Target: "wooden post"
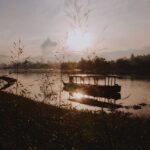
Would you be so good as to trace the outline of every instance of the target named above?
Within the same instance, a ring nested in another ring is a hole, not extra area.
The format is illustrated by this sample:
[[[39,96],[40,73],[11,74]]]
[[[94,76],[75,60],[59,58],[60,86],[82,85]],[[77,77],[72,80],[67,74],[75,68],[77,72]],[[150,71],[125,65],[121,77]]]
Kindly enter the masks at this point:
[[[113,77],[109,78],[111,79],[111,87],[113,84]]]
[[[90,84],[90,76],[89,78],[89,86]]]
[[[116,77],[114,77],[114,84],[116,84]]]
[[[69,77],[69,82],[72,83],[73,83],[73,77],[71,77],[73,76]]]

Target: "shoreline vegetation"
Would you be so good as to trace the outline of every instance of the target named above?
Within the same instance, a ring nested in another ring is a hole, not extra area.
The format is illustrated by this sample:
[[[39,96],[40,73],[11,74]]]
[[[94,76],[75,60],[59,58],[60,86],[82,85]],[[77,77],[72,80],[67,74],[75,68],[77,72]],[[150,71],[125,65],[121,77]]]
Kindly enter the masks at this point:
[[[80,58],[82,59],[78,62],[66,62],[62,63],[61,68],[64,70],[72,70],[75,68],[81,70],[81,72],[85,73],[100,74],[108,75],[109,74],[114,74],[126,76],[147,76],[147,78],[150,74],[150,70],[148,69],[150,65],[150,55],[136,56],[135,56],[132,54],[130,58],[121,58],[114,61],[115,60],[107,60],[104,58],[95,56],[93,59],[87,58],[89,59]]]
[[[23,62],[14,63],[10,65],[2,64],[1,63],[0,69],[10,69],[14,70],[17,68],[21,71],[27,72],[29,70],[36,70],[41,69],[41,73],[43,69],[56,70],[60,69],[64,72],[71,73],[77,72],[75,73],[82,73],[99,74],[103,74],[105,75],[110,74],[114,74],[126,76],[141,77],[145,78],[143,77],[149,78],[150,74],[149,65],[150,67],[150,55],[143,55],[135,56],[132,54],[130,58],[122,58],[115,60],[106,60],[105,58],[99,57],[96,56],[91,59],[89,58],[81,58],[81,60],[77,62],[74,61],[62,62],[61,65],[58,63],[53,63],[49,62],[45,63],[39,62],[34,62],[26,60]]]
[[[103,150],[108,149],[128,150],[126,149],[135,150],[141,150],[145,149],[146,150],[150,149],[150,143],[149,145],[150,135],[150,118],[133,116],[127,113],[119,112],[113,112],[108,114],[102,111],[98,113],[93,113],[89,111],[80,111],[73,109],[65,109],[45,104],[41,102],[37,102],[30,99],[1,91],[0,94],[0,141],[1,149],[27,149],[31,150],[46,149],[79,149],[83,150],[94,149],[99,149]]]

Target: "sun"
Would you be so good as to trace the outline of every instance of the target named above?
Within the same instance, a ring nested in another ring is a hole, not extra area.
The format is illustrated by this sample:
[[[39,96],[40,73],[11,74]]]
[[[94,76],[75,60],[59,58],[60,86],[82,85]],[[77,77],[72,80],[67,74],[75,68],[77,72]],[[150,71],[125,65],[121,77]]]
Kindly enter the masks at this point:
[[[82,50],[90,47],[92,43],[92,39],[90,34],[88,32],[84,33],[86,32],[81,31],[81,29],[77,28],[75,29],[69,33],[68,38],[67,44],[71,50],[80,51]]]

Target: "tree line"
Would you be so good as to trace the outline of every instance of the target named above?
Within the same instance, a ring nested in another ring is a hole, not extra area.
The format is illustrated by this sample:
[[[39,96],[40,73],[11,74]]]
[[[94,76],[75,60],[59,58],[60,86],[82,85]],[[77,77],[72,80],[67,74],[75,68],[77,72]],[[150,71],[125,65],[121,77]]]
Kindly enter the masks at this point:
[[[150,68],[149,70],[150,64],[150,55],[146,55],[134,56],[134,54],[132,54],[130,58],[122,58],[115,60],[111,60],[109,61],[104,58],[96,56],[92,59],[88,58],[89,59],[80,58],[82,59],[78,62],[65,62],[61,64],[61,68],[65,70],[70,70],[79,69],[83,72],[90,73],[110,74],[122,74],[129,75],[127,74],[134,75],[150,75]]]
[[[84,73],[90,73],[107,74],[111,74],[136,75],[150,75],[150,68],[149,70],[150,62],[150,54],[148,55],[144,55],[134,56],[134,54],[133,54],[129,57],[131,58],[122,58],[115,60],[107,60],[104,58],[96,56],[93,58],[87,57],[89,58],[81,58],[81,60],[77,62],[73,61],[70,61],[61,63],[61,66],[59,63],[49,62],[45,63],[39,62],[34,62],[28,61],[26,60],[22,62],[14,63],[8,65],[4,64],[1,64],[0,67],[2,69],[14,69],[17,67],[20,69],[57,69],[68,70],[73,71],[77,69]]]

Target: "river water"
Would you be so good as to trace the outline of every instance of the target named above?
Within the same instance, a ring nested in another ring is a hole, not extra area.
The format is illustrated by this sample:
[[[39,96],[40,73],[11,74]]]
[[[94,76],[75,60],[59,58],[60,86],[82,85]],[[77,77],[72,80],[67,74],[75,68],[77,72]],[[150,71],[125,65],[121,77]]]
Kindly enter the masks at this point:
[[[18,94],[20,89],[26,89],[29,93],[25,95],[37,101],[42,101],[56,105],[60,104],[69,106],[70,107],[74,107],[78,109],[98,110],[103,109],[99,107],[96,107],[69,101],[68,99],[69,97],[69,93],[65,91],[63,91],[63,85],[61,81],[61,75],[59,70],[55,71],[45,70],[30,70],[29,72],[25,72],[19,73],[18,78],[18,79],[23,86],[19,87]],[[128,109],[124,108],[120,108],[119,110],[127,112],[130,112],[136,115],[149,116],[150,116],[150,80],[142,79],[136,79],[123,77],[123,78],[117,80],[117,83],[122,86],[121,93],[121,97],[120,99],[115,101],[116,104],[120,104],[123,106],[128,106]],[[49,82],[52,89],[49,89],[50,94],[52,91],[53,95],[51,98],[44,99],[43,93],[40,87],[43,87]],[[10,74],[10,70],[0,70],[0,75],[8,75],[12,77],[16,78],[16,74],[12,73],[13,74]],[[62,78],[64,81],[68,81],[68,75],[63,73]],[[132,106],[138,105],[142,106],[141,108],[133,109],[132,110]],[[102,98],[101,99],[102,101],[106,101],[106,99]],[[101,83],[104,83],[104,80],[100,80]],[[47,76],[45,78],[45,74],[46,72]],[[8,92],[11,89],[7,89]],[[13,89],[13,87],[10,88]]]

